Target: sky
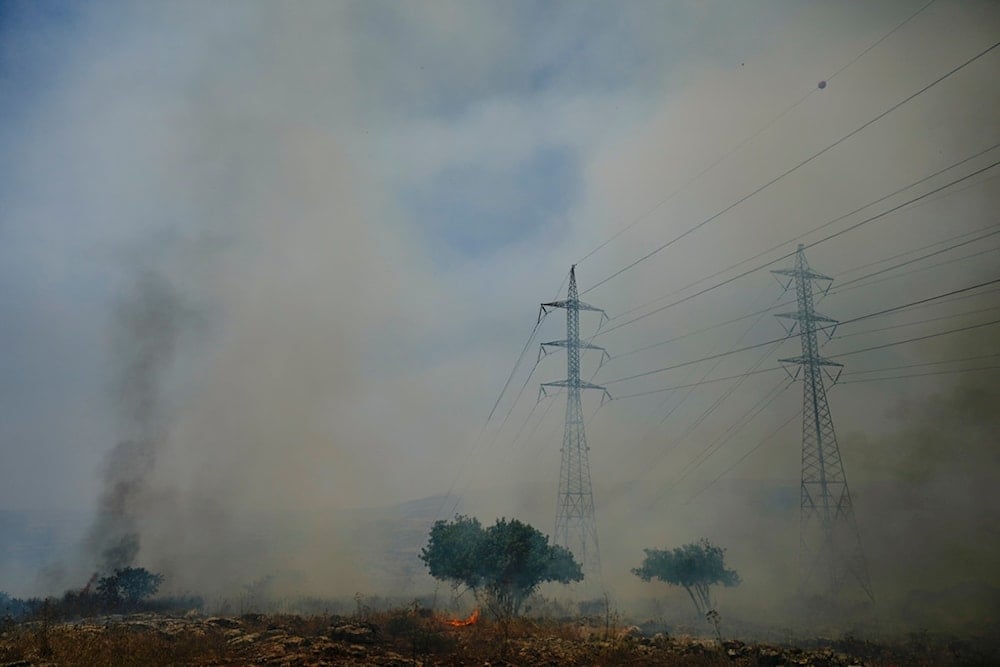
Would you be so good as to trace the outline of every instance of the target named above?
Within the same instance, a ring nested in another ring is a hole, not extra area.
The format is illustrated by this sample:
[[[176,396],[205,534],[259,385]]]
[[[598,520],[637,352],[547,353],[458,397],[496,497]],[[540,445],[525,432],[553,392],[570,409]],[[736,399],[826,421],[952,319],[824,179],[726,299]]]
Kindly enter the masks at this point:
[[[222,575],[196,563],[242,551],[243,515],[286,512],[312,527],[319,517],[449,493],[443,505],[491,519],[516,514],[549,531],[555,502],[563,408],[559,396],[536,404],[537,383],[564,377],[561,355],[534,362],[538,343],[563,337],[560,312],[545,318],[490,420],[486,420],[545,302],[563,296],[568,268],[575,263],[582,296],[613,318],[593,340],[613,356],[602,368],[587,354],[583,371],[618,397],[769,367],[797,353],[797,339],[629,380],[620,379],[783,336],[772,312],[618,358],[614,357],[788,300],[769,270],[792,265],[790,257],[672,306],[705,287],[768,261],[940,187],[941,191],[805,250],[811,266],[836,280],[818,310],[845,321],[998,278],[996,151],[984,151],[1000,141],[999,49],[987,53],[886,114],[880,115],[996,43],[1000,32],[1000,5],[987,1],[903,2],[359,2],[5,2],[0,7],[0,506],[9,512],[76,511],[96,519],[88,541],[101,541],[101,514],[124,497],[127,529],[139,533],[138,559],[169,570],[193,588]],[[677,544],[708,533],[750,563],[760,546],[735,529],[746,525],[736,481],[795,491],[799,469],[797,425],[767,436],[799,408],[801,385],[792,385],[691,473],[683,473],[784,377],[779,372],[613,401],[588,418],[598,522],[613,561],[631,565],[643,546]],[[864,536],[889,522],[898,529],[891,545],[872,537],[873,570],[882,576],[911,538],[917,498],[941,526],[977,507],[994,526],[1000,506],[972,491],[996,482],[996,459],[983,426],[997,404],[993,370],[833,386],[829,396]],[[822,349],[832,355],[994,320],[1000,303],[987,286],[951,300],[844,325]],[[844,374],[971,357],[974,361],[850,376],[842,380],[996,365],[996,328],[984,327],[844,357]],[[313,568],[335,544],[303,537],[298,568]],[[275,552],[238,570],[246,578],[269,572],[288,554]],[[963,164],[853,215],[855,210],[976,154]],[[938,547],[982,537],[980,524],[934,542]],[[594,336],[599,322],[585,313],[581,331]],[[612,331],[611,327],[664,305],[669,307]],[[944,252],[899,268],[891,266],[938,250]],[[942,570],[936,559],[912,577]],[[719,485],[686,502],[717,475]],[[995,556],[995,536],[978,558]],[[885,268],[877,277],[836,285]]]

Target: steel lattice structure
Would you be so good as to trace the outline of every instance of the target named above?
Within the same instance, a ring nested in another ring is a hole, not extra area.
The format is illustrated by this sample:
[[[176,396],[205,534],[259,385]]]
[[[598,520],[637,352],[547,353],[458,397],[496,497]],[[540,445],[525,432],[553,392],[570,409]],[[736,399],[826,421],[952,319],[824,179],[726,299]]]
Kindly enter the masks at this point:
[[[830,377],[829,368],[840,369],[843,365],[823,358],[819,353],[818,330],[823,329],[831,333],[837,321],[814,312],[814,301],[817,293],[824,293],[814,282],[826,282],[827,291],[832,278],[810,270],[801,243],[798,247],[794,268],[771,272],[788,278],[786,290],[794,283],[797,299],[797,311],[776,316],[793,320],[789,333],[798,326],[802,355],[778,361],[799,366],[793,377],[803,378],[803,412],[800,502],[800,561],[803,593],[818,589],[829,595],[837,595],[848,580],[854,579],[870,599],[874,600],[862,545],[826,393],[824,374]]]
[[[567,376],[565,380],[541,384],[541,393],[546,394],[546,387],[565,387],[567,396],[564,435],[562,447],[558,497],[554,536],[554,543],[567,547],[577,556],[585,573],[600,577],[600,555],[589,463],[589,453],[582,410],[581,389],[596,389],[608,394],[605,388],[580,379],[580,348],[600,350],[606,356],[605,350],[588,342],[581,343],[579,336],[579,314],[581,310],[601,312],[603,320],[606,316],[603,310],[579,301],[574,266],[570,270],[568,293],[565,300],[541,304],[539,318],[557,308],[566,309],[567,339],[541,343],[540,356],[546,354],[549,347],[562,347],[566,349],[567,361]]]

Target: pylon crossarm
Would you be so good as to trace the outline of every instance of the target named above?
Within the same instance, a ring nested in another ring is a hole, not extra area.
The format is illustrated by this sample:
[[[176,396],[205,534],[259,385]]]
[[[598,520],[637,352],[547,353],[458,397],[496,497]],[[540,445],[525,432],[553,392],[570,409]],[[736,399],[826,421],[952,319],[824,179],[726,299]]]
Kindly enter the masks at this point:
[[[836,323],[839,321],[814,312],[808,314],[804,314],[796,311],[794,312],[775,314],[775,317],[791,319],[799,321],[806,321],[821,322]]]
[[[807,280],[814,280],[833,281],[833,278],[816,272],[806,268],[794,268],[790,269],[786,269],[772,270],[770,273],[785,276],[789,276],[794,278],[801,277]]]
[[[799,324],[798,319],[792,314],[782,313],[784,314],[775,314],[775,318],[781,318],[792,319],[791,323],[781,322],[780,323],[787,335],[791,336]]]
[[[554,309],[561,308],[565,308],[569,305],[570,301],[568,300],[559,300],[557,301],[549,302],[541,304],[541,308],[546,314],[550,312]]]
[[[570,346],[570,342],[566,340],[559,340],[557,341],[553,341],[541,343],[542,348],[547,346],[558,347],[563,347],[565,348]],[[606,354],[607,354],[605,348],[588,343],[581,342],[575,346],[584,349],[589,349],[600,350]]]
[[[536,403],[541,401],[541,399],[550,397],[550,396],[554,395],[546,390],[546,384],[542,384],[539,388],[539,394]],[[552,386],[566,386],[564,385],[549,385]]]
[[[557,381],[540,384],[542,388],[549,387],[555,387],[566,388],[575,386],[581,389],[595,389],[607,392],[606,388],[586,381],[572,382],[569,380],[560,380]]]
[[[602,314],[602,320],[607,317],[607,316],[604,310],[591,305],[581,301],[577,301],[577,306],[580,310],[584,310],[598,312]]]
[[[801,371],[801,365],[798,364],[790,360],[779,360],[779,363],[783,363],[782,367],[788,375],[793,382],[797,380]],[[789,368],[794,365],[795,369],[794,374]]]
[[[801,356],[792,358],[778,359],[778,363],[795,364],[806,365],[813,364],[820,366],[827,366],[842,367],[843,364],[836,362],[830,361],[824,358],[816,356],[814,357],[804,357]]]
[[[786,280],[779,276],[776,271],[771,271],[771,272],[775,279],[782,288],[782,293],[787,292],[791,287],[794,281],[793,277]]]

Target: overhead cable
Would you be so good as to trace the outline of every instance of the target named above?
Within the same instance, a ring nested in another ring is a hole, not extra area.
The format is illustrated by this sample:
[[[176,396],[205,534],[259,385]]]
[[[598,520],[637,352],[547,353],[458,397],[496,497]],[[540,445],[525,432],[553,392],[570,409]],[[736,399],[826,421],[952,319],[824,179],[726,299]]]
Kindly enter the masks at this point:
[[[582,295],[586,294],[632,268],[713,221],[797,170],[813,161],[864,130],[904,105],[1000,46],[1000,41],[998,41],[936,79],[919,90],[893,105],[832,143],[757,188],[708,218],[690,228],[579,293]]]

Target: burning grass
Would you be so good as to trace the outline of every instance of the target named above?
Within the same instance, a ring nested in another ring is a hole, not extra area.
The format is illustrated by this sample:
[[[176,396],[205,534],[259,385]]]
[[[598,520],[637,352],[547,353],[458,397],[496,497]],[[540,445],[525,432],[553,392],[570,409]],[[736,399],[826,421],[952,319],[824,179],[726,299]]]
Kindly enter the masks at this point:
[[[465,627],[477,624],[480,618],[480,609],[476,608],[466,619],[443,619],[443,623],[451,627]]]

